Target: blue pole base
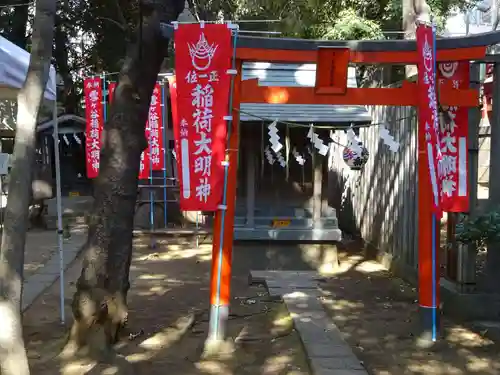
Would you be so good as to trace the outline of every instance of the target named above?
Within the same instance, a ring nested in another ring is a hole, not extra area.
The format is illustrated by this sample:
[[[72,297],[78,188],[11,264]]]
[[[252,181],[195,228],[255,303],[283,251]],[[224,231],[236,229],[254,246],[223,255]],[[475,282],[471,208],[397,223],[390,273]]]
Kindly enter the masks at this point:
[[[229,315],[229,306],[219,306],[211,305],[210,310],[209,329],[208,336],[205,342],[204,349],[203,358],[218,357],[232,351],[228,347],[229,343],[225,341],[226,326]]]
[[[431,307],[419,306],[420,327],[420,331],[417,337],[417,345],[422,348],[429,348],[435,345],[435,344],[441,337],[441,310],[437,307]]]

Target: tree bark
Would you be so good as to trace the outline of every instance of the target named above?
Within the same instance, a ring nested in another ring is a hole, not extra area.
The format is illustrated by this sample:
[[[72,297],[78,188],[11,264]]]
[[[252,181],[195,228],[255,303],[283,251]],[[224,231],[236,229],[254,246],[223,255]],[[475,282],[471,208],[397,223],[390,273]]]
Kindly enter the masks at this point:
[[[403,0],[403,4],[402,9],[403,12],[402,17],[402,28],[404,32],[404,38],[412,40],[416,38],[416,21],[420,19],[430,21],[430,9],[426,1],[427,0]],[[406,65],[405,68],[406,77],[407,79],[416,75],[417,73],[417,69],[415,65]]]
[[[31,197],[35,154],[37,116],[42,102],[46,85],[49,75],[50,62],[52,54],[53,27],[56,8],[56,0],[37,0],[35,18],[32,37],[32,48],[30,62],[25,82],[18,95],[18,104],[17,123],[14,152],[14,160],[10,175],[10,187],[5,215],[0,254],[0,317],[2,324],[0,331],[0,374],[5,375],[29,375],[28,363],[23,342],[21,320],[21,299],[24,261],[24,251],[26,235],[29,221],[29,205]]]
[[[177,19],[184,7],[184,0],[158,0],[154,1],[142,1],[142,21],[138,29],[136,40],[129,47],[119,78],[110,112],[110,117],[104,128],[99,175],[94,184],[94,205],[90,219],[88,238],[84,251],[84,258],[82,270],[72,304],[74,321],[64,355],[71,355],[84,348],[92,354],[99,356],[109,353],[118,338],[119,329],[126,323],[128,316],[126,298],[129,287],[129,272],[132,256],[133,222],[137,196],[140,155],[147,145],[144,132],[149,110],[150,101],[160,68],[168,50],[168,40],[162,37],[160,23],[169,23]]]

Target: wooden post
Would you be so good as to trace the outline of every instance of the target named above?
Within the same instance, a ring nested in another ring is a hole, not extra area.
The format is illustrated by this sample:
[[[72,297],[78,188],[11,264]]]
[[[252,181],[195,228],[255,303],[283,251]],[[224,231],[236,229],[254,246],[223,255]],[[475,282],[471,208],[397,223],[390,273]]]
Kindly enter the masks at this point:
[[[247,144],[246,167],[246,181],[247,185],[246,194],[246,221],[245,226],[252,229],[255,225],[255,200],[256,168],[256,160],[254,152],[255,148],[254,149],[255,144],[253,134],[246,139]]]
[[[321,157],[317,154],[316,150],[313,150],[312,158],[313,162],[313,190],[312,205],[313,227],[315,229],[321,229],[322,205],[322,192],[323,170],[323,161]]]
[[[236,65],[238,73],[235,78],[233,91],[231,133],[229,138],[227,155],[228,167],[225,206],[216,212],[214,226],[213,239],[210,300],[211,306],[210,313],[209,332],[206,344],[206,351],[217,350],[218,346],[224,340],[226,323],[229,315],[231,272],[234,226],[238,160],[239,114],[240,102],[241,78],[242,62],[238,60]]]

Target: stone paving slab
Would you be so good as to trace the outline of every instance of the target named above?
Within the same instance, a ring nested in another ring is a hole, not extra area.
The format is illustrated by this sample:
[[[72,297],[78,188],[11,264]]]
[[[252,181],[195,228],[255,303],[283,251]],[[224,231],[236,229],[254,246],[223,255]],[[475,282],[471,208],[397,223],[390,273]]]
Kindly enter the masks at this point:
[[[313,375],[369,375],[350,347],[343,338],[338,328],[329,317],[318,298],[320,294],[316,282],[324,278],[314,272],[276,271],[251,271],[249,278],[251,284],[257,283],[265,284],[272,298],[282,298],[294,322],[294,326],[300,337],[310,364]]]
[[[252,283],[266,283],[272,280],[278,280],[278,281],[291,279],[299,281],[306,281],[311,282],[315,280],[324,279],[324,277],[320,276],[314,271],[279,271],[267,270],[263,271],[255,270],[251,270],[250,273],[250,278]]]
[[[57,280],[59,279],[60,271],[60,258],[57,241],[57,235],[56,240],[53,245],[57,250],[52,252],[52,255],[46,263],[36,272],[24,280],[22,302],[22,311],[24,311],[48,288]],[[63,271],[74,261],[85,242],[87,236],[83,233],[73,233],[70,239],[64,240],[63,249]]]

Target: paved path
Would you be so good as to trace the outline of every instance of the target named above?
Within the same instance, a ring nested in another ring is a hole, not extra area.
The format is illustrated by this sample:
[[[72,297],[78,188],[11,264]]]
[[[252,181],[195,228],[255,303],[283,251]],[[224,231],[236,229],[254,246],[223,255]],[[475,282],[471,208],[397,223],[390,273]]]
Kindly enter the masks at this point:
[[[321,278],[315,271],[250,271],[250,283],[264,283],[267,287],[271,298],[278,298],[283,300],[292,317],[296,329],[302,341],[313,375],[369,375],[342,336],[340,331],[328,316],[319,299],[320,293],[317,287],[317,280]]]
[[[28,233],[25,251],[25,276],[22,301],[22,310],[25,311],[34,301],[40,295],[59,278],[60,270],[60,256],[57,243],[57,235],[55,231],[45,231],[41,232],[32,232]],[[65,270],[75,258],[86,240],[86,233],[80,230],[72,231],[71,238],[64,240],[63,253],[63,267]]]

